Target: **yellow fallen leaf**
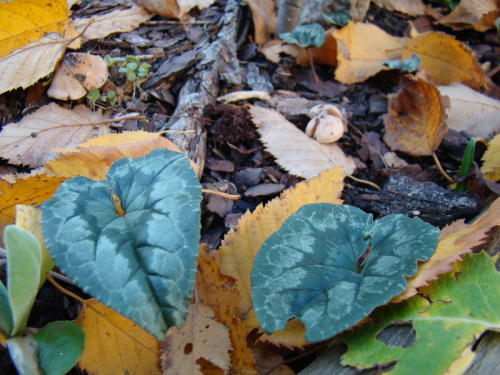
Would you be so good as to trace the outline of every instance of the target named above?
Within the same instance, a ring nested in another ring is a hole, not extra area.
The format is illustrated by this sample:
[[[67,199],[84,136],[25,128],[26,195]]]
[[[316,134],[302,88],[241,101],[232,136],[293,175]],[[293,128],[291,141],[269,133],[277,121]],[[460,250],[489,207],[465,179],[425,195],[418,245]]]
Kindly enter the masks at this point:
[[[229,353],[231,349],[231,344],[229,339],[228,330],[225,326],[215,320],[213,310],[201,304],[191,304],[184,326],[180,329],[174,326],[167,331],[162,347],[162,364],[163,374],[167,375],[171,374],[184,375],[203,375],[198,361],[203,360],[207,361],[224,371],[228,371],[230,362]]]
[[[486,179],[496,182],[500,180],[500,134],[497,134],[489,143],[488,147],[482,158],[483,162],[481,169],[481,171]]]
[[[381,63],[386,59],[397,59],[401,58],[401,52],[408,39],[393,37],[373,24],[355,23],[350,21],[347,26],[334,32],[334,36],[337,42],[338,54],[337,52],[338,66],[335,72],[335,78],[340,82],[347,84],[351,84],[363,81],[379,72],[388,68]]]
[[[492,134],[500,132],[500,122],[498,116],[500,112],[500,100],[491,98],[474,90],[463,84],[455,83],[450,85],[437,87],[442,95],[446,95],[450,100],[450,107],[447,111],[449,128],[459,132],[463,131],[475,137],[487,137]]]
[[[236,230],[232,230],[224,237],[219,252],[219,262],[221,273],[237,278],[237,285],[241,299],[236,315],[241,319],[248,332],[260,327],[255,315],[252,304],[250,276],[254,258],[265,240],[281,226],[285,219],[305,204],[318,203],[324,203],[341,204],[340,195],[343,188],[341,168],[333,168],[323,172],[318,176],[297,184],[294,189],[287,190],[278,198],[272,200],[266,205],[259,205],[252,213],[248,212],[243,215],[238,224]],[[265,340],[290,347],[303,347],[306,343],[303,335],[305,331],[302,325],[297,320],[290,320],[285,330],[276,332]]]
[[[86,95],[88,91],[99,89],[106,81],[108,77],[108,64],[99,56],[82,53],[68,53],[63,59],[56,71],[47,94],[50,97],[61,100],[76,100],[81,98]]]
[[[61,35],[64,35],[64,31],[68,26],[68,6],[66,0],[14,0],[10,2],[0,2],[0,18],[2,21],[0,25],[0,58],[4,57],[13,51],[30,43],[38,40],[46,34],[52,32],[56,32]]]
[[[463,43],[457,40],[450,35],[439,32],[430,32],[420,34],[410,40],[403,49],[402,55],[402,59],[406,59],[414,54],[418,55],[421,61],[421,66],[426,72],[430,80],[438,85],[448,85],[454,82],[460,82],[466,84],[472,88],[477,89],[484,84],[485,79],[485,75],[478,62],[468,47]]]
[[[212,5],[215,0],[134,0],[137,4],[144,7],[152,13],[165,17],[170,17],[177,18],[181,19],[187,17],[187,13],[193,8],[196,7],[201,10]]]
[[[159,134],[142,131],[130,131],[117,134],[106,135],[94,138],[77,146],[77,149],[56,150],[63,154],[56,159],[50,161],[43,165],[48,174],[61,177],[67,177],[84,176],[94,180],[104,180],[107,172],[111,164],[115,161],[125,157],[139,157],[149,154],[152,150],[166,148],[172,151],[180,152],[180,150],[170,141]],[[196,174],[199,172],[199,167],[194,162],[190,162]]]
[[[376,5],[382,8],[386,9],[390,11],[396,11],[407,14],[413,16],[419,16],[425,14],[425,4],[420,0],[372,0]]]
[[[85,300],[75,322],[84,330],[86,339],[85,348],[79,363],[80,368],[90,375],[121,374],[127,374],[148,375],[161,374],[160,365],[160,343],[150,334],[135,323],[94,299]]]
[[[35,236],[39,243],[42,251],[41,270],[39,288],[40,288],[46,279],[44,271],[51,271],[55,264],[51,258],[49,253],[44,244],[41,225],[42,212],[41,209],[32,206],[19,204],[15,206],[16,214],[16,225],[27,230]]]
[[[271,36],[275,32],[276,23],[275,4],[273,0],[243,0],[251,8],[254,28],[254,43],[261,45],[270,40]]]
[[[20,179],[16,179],[15,183],[10,183],[0,178],[0,239],[3,233],[3,229],[6,225],[14,223],[16,212],[15,206],[21,204],[29,206],[36,206],[41,204],[46,200],[52,197],[54,192],[65,179],[60,177],[49,177],[45,175],[38,175]]]
[[[430,156],[435,152],[448,130],[445,120],[445,107],[439,92],[434,84],[423,78],[408,75],[403,79],[399,92],[390,100],[388,112],[384,117],[384,121],[386,133],[384,139],[392,150],[399,150],[414,156]]]
[[[119,33],[128,32],[134,30],[142,23],[154,16],[144,8],[134,5],[127,9],[119,9],[108,13],[95,15],[90,18],[79,18],[73,21],[74,26],[77,32],[81,33],[91,20],[95,21],[88,27],[83,36],[84,40],[89,40],[103,38],[112,33]]]
[[[439,23],[450,27],[454,29],[462,29],[472,27],[477,31],[484,32],[495,27],[494,21],[500,17],[500,3],[496,0],[462,0],[449,14],[439,20]]]
[[[338,166],[342,166],[345,174],[348,175],[352,174],[356,168],[354,160],[344,154],[338,145],[334,144],[322,144],[309,137],[290,122],[277,111],[251,105],[249,111],[252,117],[252,120],[257,127],[267,151],[273,154],[280,165],[291,173],[304,178],[311,178],[323,171]]]
[[[239,292],[236,286],[236,279],[220,273],[218,262],[218,251],[207,251],[207,246],[202,244],[199,249],[199,256],[197,260],[196,286],[197,296],[199,303],[212,309],[217,320],[229,329],[229,336],[231,343],[232,349],[230,353],[231,361],[231,372],[237,374],[257,374],[255,367],[255,360],[252,353],[247,344],[247,332],[236,312],[239,305],[240,299]]]
[[[29,44],[16,50],[7,56],[0,58],[0,94],[14,89],[20,87],[25,88],[30,86],[53,71],[58,61],[63,54],[69,42],[65,38],[55,32],[47,34],[39,40]]]
[[[105,120],[99,112],[93,112],[85,106],[79,105],[71,110],[61,107],[54,103],[52,103],[40,108],[17,123],[6,124],[0,133],[0,154],[14,164],[23,164],[35,168],[40,166],[55,156],[50,150],[54,148],[73,147],[89,138],[109,133],[109,124],[102,124]]]
[[[453,223],[450,227],[446,227],[442,230],[436,250],[433,256],[426,262],[420,265],[416,274],[409,278],[406,291],[392,299],[392,302],[398,302],[409,298],[417,293],[417,288],[428,285],[428,281],[436,280],[438,275],[449,272],[453,269],[451,264],[461,259],[461,256],[472,251],[474,247],[482,245],[487,237],[488,230],[500,225],[500,198],[495,200],[489,208],[480,218],[470,225],[464,224],[463,220]]]

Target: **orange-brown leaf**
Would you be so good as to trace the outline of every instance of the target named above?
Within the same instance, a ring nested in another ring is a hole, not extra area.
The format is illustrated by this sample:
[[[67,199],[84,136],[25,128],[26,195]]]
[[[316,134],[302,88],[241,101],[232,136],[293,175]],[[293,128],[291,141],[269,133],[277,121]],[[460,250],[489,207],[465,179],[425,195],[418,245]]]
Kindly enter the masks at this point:
[[[254,27],[254,42],[257,44],[263,44],[268,41],[275,30],[276,24],[275,4],[273,0],[243,0],[250,8],[252,12],[252,16]]]
[[[414,54],[418,55],[421,61],[421,67],[424,68],[430,80],[437,85],[448,85],[454,82],[461,82],[477,90],[485,81],[485,75],[477,60],[473,55],[470,49],[463,43],[446,34],[438,32],[429,32],[420,34],[413,38],[407,43],[402,52],[402,58],[405,59]]]
[[[75,323],[81,326],[85,333],[86,339],[85,348],[79,363],[80,368],[90,375],[115,374],[128,374],[148,375],[161,374],[160,365],[160,343],[150,334],[135,323],[94,299],[85,301]]]
[[[241,297],[241,301],[237,311],[238,316],[246,327],[247,333],[259,327],[252,305],[250,276],[254,258],[261,246],[268,237],[279,228],[286,218],[305,204],[318,203],[326,203],[341,204],[340,195],[343,188],[342,177],[342,169],[334,168],[323,172],[318,176],[304,182],[297,184],[295,188],[285,191],[280,197],[273,200],[265,206],[259,205],[252,213],[248,212],[241,218],[235,231],[230,231],[225,237],[219,251],[219,261],[221,272],[237,279],[237,286]],[[306,342],[301,334],[300,335],[296,328],[277,333],[272,336],[280,335],[279,343],[289,347],[302,347]]]
[[[71,150],[70,149],[60,150],[64,154],[56,159],[51,161],[44,165],[49,174],[57,176],[71,177],[78,176],[85,176],[94,180],[104,180],[107,172],[111,164],[115,161],[125,157],[138,157],[146,155],[155,149],[159,149],[166,148],[173,151],[180,152],[180,150],[171,142],[157,133],[151,133],[143,131],[134,131],[108,135],[95,138],[79,145],[77,149]],[[199,168],[194,162],[190,162],[197,174]]]
[[[205,360],[225,371],[229,370],[231,344],[229,339],[228,330],[225,326],[215,320],[213,309],[200,304],[191,304],[184,326],[180,329],[174,326],[167,331],[162,347],[162,364],[163,374],[168,375],[172,374],[201,375],[200,360]]]
[[[0,239],[2,235],[4,226],[10,224],[14,223],[15,215],[15,205],[20,204],[32,206],[36,206],[41,204],[46,200],[52,197],[54,192],[65,179],[60,177],[50,177],[46,175],[38,175],[18,179],[12,184],[0,178]]]
[[[435,253],[428,261],[420,266],[416,274],[408,279],[408,285],[406,291],[400,295],[393,298],[392,302],[398,302],[409,298],[417,293],[417,288],[427,285],[429,281],[437,279],[437,275],[443,274],[452,270],[451,264],[456,261],[461,260],[461,256],[472,251],[476,247],[483,244],[489,230],[500,225],[500,198],[498,198],[482,216],[471,225],[464,224],[463,221],[455,222],[449,227],[443,228]]]
[[[455,29],[463,29],[468,27],[472,27],[476,30],[482,32],[495,27],[494,21],[500,17],[500,2],[497,0],[462,0],[458,6],[451,11],[448,15],[440,19],[439,23],[446,25]]]
[[[236,286],[236,281],[233,277],[220,274],[218,262],[218,251],[213,251],[207,252],[207,245],[201,245],[199,251],[196,278],[196,290],[199,303],[209,307],[213,310],[217,321],[229,328],[229,337],[233,348],[230,353],[231,357],[231,372],[238,374],[256,374],[255,363],[252,352],[248,347],[246,338],[247,333],[239,317],[236,316],[240,298],[239,292]]]
[[[445,105],[435,85],[423,78],[408,76],[403,79],[399,92],[390,100],[388,113],[384,118],[386,134],[383,140],[394,150],[399,150],[414,156],[430,156],[435,152],[448,130],[445,120]]]

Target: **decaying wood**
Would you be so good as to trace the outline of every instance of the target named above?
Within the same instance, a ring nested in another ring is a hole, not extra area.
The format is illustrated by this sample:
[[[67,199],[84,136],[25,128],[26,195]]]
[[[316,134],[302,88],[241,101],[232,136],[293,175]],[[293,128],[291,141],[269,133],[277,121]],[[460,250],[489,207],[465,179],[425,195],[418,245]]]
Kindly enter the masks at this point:
[[[278,2],[277,22],[276,29],[276,35],[283,33],[292,31],[295,27],[298,24],[302,8],[306,0],[282,0]]]
[[[203,116],[203,110],[207,104],[215,104],[219,93],[219,81],[223,80],[229,84],[239,85],[241,81],[239,63],[236,53],[237,15],[239,8],[239,2],[235,0],[228,0],[225,7],[224,14],[220,20],[221,26],[213,41],[209,40],[197,51],[204,56],[198,64],[196,69],[183,86],[179,94],[177,106],[171,120],[166,124],[165,128],[180,133],[167,133],[168,138],[201,167],[199,171],[203,170],[206,147],[206,133],[203,128],[204,123]]]

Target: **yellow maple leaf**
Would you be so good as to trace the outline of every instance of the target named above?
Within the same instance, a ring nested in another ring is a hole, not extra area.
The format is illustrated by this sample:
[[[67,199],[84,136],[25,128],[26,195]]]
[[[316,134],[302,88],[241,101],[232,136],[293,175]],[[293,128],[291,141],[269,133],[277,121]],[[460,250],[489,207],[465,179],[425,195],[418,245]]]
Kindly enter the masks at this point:
[[[488,148],[482,157],[483,163],[481,170],[485,178],[494,182],[495,182],[500,180],[500,134],[497,134],[489,143]]]
[[[236,280],[232,277],[221,274],[219,269],[218,260],[218,251],[213,251],[207,252],[207,246],[203,243],[199,249],[199,256],[197,261],[196,288],[197,297],[199,303],[209,307],[213,310],[217,321],[225,325],[229,330],[229,337],[231,341],[232,349],[230,353],[231,359],[231,372],[238,374],[257,374],[255,367],[255,360],[252,353],[247,344],[246,331],[240,319],[236,314],[240,299],[239,292],[236,286]]]
[[[159,134],[142,131],[131,131],[118,134],[113,134],[97,137],[78,145],[76,149],[65,149],[56,151],[63,153],[60,157],[43,165],[50,175],[64,177],[85,176],[93,180],[104,180],[107,172],[111,164],[117,160],[126,157],[138,157],[146,155],[153,150],[166,148],[172,151],[180,152],[180,150],[170,141]],[[190,162],[196,174],[199,172],[199,168],[194,162]]]
[[[83,305],[76,320],[77,324],[84,330],[86,339],[85,348],[79,363],[80,368],[90,375],[115,374],[128,374],[148,375],[161,374],[160,365],[160,343],[150,334],[135,323],[94,299],[83,301]]]
[[[12,184],[4,180],[0,180],[0,235],[2,237],[3,229],[6,225],[14,223],[16,209],[15,206],[19,204],[38,206],[47,199],[51,198],[53,194],[65,178],[57,177],[50,177],[46,175],[36,175],[17,179]]]
[[[219,261],[221,272],[237,279],[237,285],[241,298],[237,311],[237,315],[242,321],[248,333],[254,329],[260,327],[254,312],[252,304],[250,276],[254,258],[265,240],[273,233],[279,229],[285,219],[305,204],[318,203],[324,203],[341,204],[340,195],[343,189],[342,176],[342,169],[337,167],[325,171],[310,180],[297,184],[294,189],[287,190],[280,197],[273,200],[266,205],[259,205],[252,213],[247,212],[240,220],[237,228],[226,235],[219,250]],[[303,325],[295,320],[290,320],[284,330],[278,331],[269,337],[264,335],[264,340],[289,347],[302,347],[307,343],[303,337],[304,331]]]

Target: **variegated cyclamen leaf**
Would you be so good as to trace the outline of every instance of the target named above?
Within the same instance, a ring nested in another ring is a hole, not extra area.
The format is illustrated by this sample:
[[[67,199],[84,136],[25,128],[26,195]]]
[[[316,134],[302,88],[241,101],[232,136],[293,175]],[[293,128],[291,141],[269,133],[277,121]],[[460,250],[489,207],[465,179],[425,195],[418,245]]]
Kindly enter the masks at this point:
[[[364,318],[376,307],[386,303],[392,298],[406,289],[406,276],[411,276],[417,272],[417,260],[426,260],[434,253],[439,233],[437,229],[417,218],[409,218],[403,215],[392,215],[373,221],[372,216],[352,206],[320,203],[303,206],[286,220],[278,231],[272,234],[264,243],[255,257],[251,275],[253,305],[258,320],[265,332],[269,334],[285,327],[286,320],[295,317],[306,326],[305,339],[310,342],[325,340],[350,327]]]
[[[63,182],[52,198],[44,203],[42,209],[42,228],[46,246],[58,267],[86,291],[105,304],[134,321],[161,340],[167,328],[174,325],[181,326],[186,318],[192,293],[200,233],[200,215],[201,187],[185,155],[164,149],[153,151],[144,157],[122,159],[112,164],[105,181],[93,181],[84,177],[77,177]]]

